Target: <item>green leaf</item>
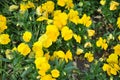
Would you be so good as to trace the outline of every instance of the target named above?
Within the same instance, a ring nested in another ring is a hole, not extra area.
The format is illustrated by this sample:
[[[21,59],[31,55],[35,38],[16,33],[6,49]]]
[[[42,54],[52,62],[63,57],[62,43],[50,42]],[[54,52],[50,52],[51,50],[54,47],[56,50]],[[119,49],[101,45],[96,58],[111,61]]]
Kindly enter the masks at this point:
[[[17,80],[17,79],[14,74],[11,76],[12,80]]]
[[[10,62],[10,60],[5,58],[0,58],[0,61],[6,62]]]
[[[70,72],[77,67],[73,66],[68,66],[70,67],[65,67],[64,70],[69,73]]]
[[[21,74],[22,79],[23,78],[25,78],[28,74],[32,72],[32,69],[30,68],[26,70]]]
[[[8,80],[6,78],[6,74],[3,74],[2,76],[2,80]]]

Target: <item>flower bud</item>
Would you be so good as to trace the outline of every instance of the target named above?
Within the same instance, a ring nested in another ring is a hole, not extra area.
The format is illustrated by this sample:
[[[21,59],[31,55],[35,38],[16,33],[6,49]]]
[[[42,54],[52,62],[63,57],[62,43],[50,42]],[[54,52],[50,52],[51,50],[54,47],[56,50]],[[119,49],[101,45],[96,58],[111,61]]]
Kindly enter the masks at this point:
[[[19,7],[16,5],[12,5],[9,7],[9,11],[12,11],[10,12],[17,10]]]

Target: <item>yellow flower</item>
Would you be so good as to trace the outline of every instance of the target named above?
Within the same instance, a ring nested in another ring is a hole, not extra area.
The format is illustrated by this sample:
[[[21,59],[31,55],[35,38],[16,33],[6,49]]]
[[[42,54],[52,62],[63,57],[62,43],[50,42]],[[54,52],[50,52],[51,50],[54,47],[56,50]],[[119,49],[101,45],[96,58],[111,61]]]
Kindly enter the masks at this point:
[[[0,34],[0,44],[6,45],[7,44],[10,42],[9,35],[7,34]]]
[[[120,17],[118,17],[117,20],[117,25],[120,30]]]
[[[102,71],[107,71],[107,73],[110,77],[112,75],[110,74],[117,75],[117,73],[120,69],[119,65],[115,64],[104,64],[102,68],[104,70]]]
[[[117,65],[118,61],[118,57],[117,54],[110,54],[107,60],[108,63],[116,63]]]
[[[53,14],[54,17],[57,16],[63,12],[60,10],[55,10]]]
[[[87,27],[90,27],[91,23],[92,25],[92,20],[91,20],[89,15],[88,17],[85,13],[79,21],[80,24],[82,24]]]
[[[41,16],[43,11],[42,8],[42,6],[38,6],[36,9],[36,14],[39,16]]]
[[[65,57],[65,53],[62,51],[60,50],[54,53],[56,57],[57,56],[59,58],[60,58],[64,59]]]
[[[116,71],[120,70],[120,68],[118,64],[114,64],[114,68]]]
[[[100,37],[96,43],[97,47],[100,47],[105,50],[107,49],[108,45],[106,42],[106,39],[102,39],[102,37]]]
[[[35,58],[37,58],[42,57],[44,53],[42,49],[40,50],[35,52]]]
[[[117,44],[117,45],[113,47],[114,51],[114,53],[120,56],[120,44]]]
[[[72,54],[69,49],[66,53],[65,58],[65,60],[68,64],[68,59],[71,60],[73,60],[72,55]]]
[[[22,3],[20,5],[20,12],[23,14],[27,9],[27,5]]]
[[[29,1],[27,2],[29,3],[24,4],[26,3],[21,3],[20,6],[20,11],[22,14],[27,10],[30,8],[35,8],[34,3],[33,3]]]
[[[107,64],[104,64],[102,68],[104,70],[102,71],[107,71],[107,73],[110,77],[111,74],[110,69],[111,71],[111,66]]]
[[[52,40],[47,36],[49,35],[44,34],[41,36],[40,37],[38,40],[40,42],[41,42],[43,47],[47,48],[51,46],[52,44]],[[52,36],[52,35],[51,34],[51,36]]]
[[[31,50],[28,45],[24,43],[20,43],[17,48],[18,52],[19,52],[23,55],[25,56],[29,54]]]
[[[2,15],[0,15],[0,22],[1,22],[5,23],[3,24],[6,25],[6,17]]]
[[[48,59],[49,61],[50,57],[49,51],[47,54],[46,52],[44,56],[46,57],[47,61]]]
[[[57,4],[62,7],[64,7],[66,5],[65,9],[66,8],[69,9],[74,7],[73,0],[57,0]]]
[[[88,61],[91,62],[94,60],[94,57],[92,53],[90,51],[89,53],[85,53],[84,57],[87,58]]]
[[[117,75],[117,71],[113,68],[111,68],[111,74],[116,75]]]
[[[73,34],[72,30],[70,29],[66,26],[64,27],[63,27],[61,31],[62,37],[63,37],[65,41],[70,40],[72,38]]]
[[[54,69],[51,71],[52,77],[57,78],[61,75],[60,74],[59,70],[55,69]]]
[[[81,36],[77,35],[78,34],[73,34],[73,36],[76,41],[76,42],[80,43],[81,41]]]
[[[5,32],[3,31],[8,28],[7,27],[6,25],[2,25],[4,24],[0,22],[1,23],[0,28],[0,33]]]
[[[32,36],[31,32],[27,31],[25,31],[23,35],[23,39],[25,42],[29,42]]]
[[[89,29],[90,30],[87,30],[89,38],[90,37],[91,37],[95,35],[95,30]]]
[[[53,12],[54,10],[54,2],[52,1],[47,1],[46,3],[42,4],[42,5],[37,7],[36,12],[36,14],[40,16],[37,20],[38,21],[48,20],[48,14]]]
[[[119,34],[118,39],[120,42],[120,36]]]
[[[101,0],[100,3],[101,5],[105,5],[106,4],[106,0]]]
[[[34,43],[32,49],[34,52],[41,51],[42,49],[42,43],[39,41],[38,41]]]
[[[46,3],[42,4],[42,10],[47,12],[48,13],[52,13],[54,10],[54,2],[52,1],[47,1]]]
[[[45,58],[47,57],[39,57],[35,59],[35,64],[37,69],[41,69],[42,64],[44,63],[48,63],[47,59]]]
[[[40,70],[38,71],[39,75],[44,76],[46,75],[46,71],[42,70]]]
[[[27,7],[28,8],[35,8],[35,6],[33,2],[28,1],[27,5],[26,3]]]
[[[57,4],[62,7],[64,7],[66,3],[66,0],[57,0]]]
[[[66,0],[66,7],[65,8],[69,9],[74,7],[73,0]]]
[[[102,37],[100,37],[96,43],[97,47],[100,47],[101,46],[103,41]]]
[[[13,46],[12,51],[17,51],[17,49],[18,48],[14,47]]]
[[[52,19],[48,19],[47,22],[47,24],[52,24],[53,22],[53,20]]]
[[[104,70],[102,71],[107,71],[107,70],[109,66],[108,64],[104,64],[102,68]]]
[[[79,55],[83,53],[83,49],[77,48],[76,54]]]
[[[76,9],[76,11],[72,9],[71,9],[68,15],[70,21],[76,24],[77,25],[79,20],[78,11]]]
[[[47,20],[49,19],[43,16],[41,16],[35,21],[42,21]]]
[[[105,51],[108,47],[108,45],[109,44],[105,43],[106,42],[105,39],[103,44],[102,43],[102,47]]]
[[[111,1],[110,4],[110,10],[116,10],[119,5],[119,3],[115,1]]]
[[[59,32],[58,28],[54,25],[47,25],[46,29],[46,33],[45,34],[49,37],[47,38],[52,40],[52,42],[56,42],[58,35],[59,37]]]
[[[57,80],[53,78],[52,79],[52,75],[48,74],[47,75],[41,76],[40,80]]]
[[[6,22],[6,17],[2,15],[0,15],[0,33],[4,32],[5,29],[7,29]]]
[[[43,63],[39,66],[40,71],[41,70],[44,70],[46,73],[50,68],[50,64],[47,62]]]
[[[59,28],[57,29],[60,29],[61,30],[63,26],[65,26],[67,23],[68,16],[64,11],[62,14],[60,10],[58,10],[54,12],[53,24]]]

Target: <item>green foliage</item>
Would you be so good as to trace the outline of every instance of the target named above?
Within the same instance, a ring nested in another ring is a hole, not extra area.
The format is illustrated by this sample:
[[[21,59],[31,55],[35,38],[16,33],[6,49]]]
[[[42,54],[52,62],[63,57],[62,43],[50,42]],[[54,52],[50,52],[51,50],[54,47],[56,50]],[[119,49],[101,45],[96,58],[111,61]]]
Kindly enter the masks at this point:
[[[0,80],[119,80],[120,76],[120,62],[119,64],[120,56],[120,25],[120,4],[119,0],[113,1],[115,0],[63,0],[61,3],[61,0],[0,0]],[[110,57],[111,54],[117,54],[118,59],[116,62],[112,61],[115,57]],[[27,31],[33,35],[29,36],[24,33]],[[53,70],[57,70],[59,73],[52,73]],[[26,45],[19,45],[23,43]],[[118,67],[114,66],[117,65]]]

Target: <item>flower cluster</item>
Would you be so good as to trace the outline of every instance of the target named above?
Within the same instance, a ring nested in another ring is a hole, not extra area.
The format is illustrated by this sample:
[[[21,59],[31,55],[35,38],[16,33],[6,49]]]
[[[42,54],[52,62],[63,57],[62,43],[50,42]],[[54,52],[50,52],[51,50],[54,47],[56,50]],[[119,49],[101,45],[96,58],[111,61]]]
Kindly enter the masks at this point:
[[[3,77],[5,76],[9,77],[8,73],[11,72],[12,78],[13,80],[16,76],[20,77],[17,79],[27,79],[27,77],[34,80],[68,80],[70,79],[75,80],[83,78],[85,80],[91,80],[98,79],[102,80],[112,76],[116,78],[115,74],[116,75],[120,75],[120,65],[119,61],[120,55],[120,32],[119,34],[120,26],[120,12],[119,14],[120,6],[120,2],[113,0],[108,1],[106,0],[100,0],[100,2],[96,1],[82,0],[24,0],[20,1],[14,0],[9,4],[14,3],[13,5],[10,5],[8,12],[3,11],[5,10],[0,9],[2,14],[0,14],[0,52],[0,56],[1,60],[5,62],[5,64],[1,63],[4,67],[3,68],[9,68],[7,73],[0,71],[4,74]],[[2,70],[1,67],[0,66],[0,70]],[[2,59],[1,57],[2,54]]]
[[[34,3],[33,3],[29,1],[26,3],[21,3],[20,6],[20,12],[23,13],[28,9],[31,8],[35,8]]]
[[[3,44],[4,45],[9,43],[10,41],[9,35],[7,34],[2,33],[6,30],[4,29],[7,29],[6,21],[7,23],[7,21],[5,16],[1,15],[0,16],[0,44]]]
[[[110,77],[113,73],[113,75],[117,75],[117,73],[120,69],[119,65],[118,64],[118,55],[114,53],[112,54],[110,54],[107,60],[107,62],[108,64],[105,63],[103,66],[103,70],[108,72],[107,73]]]
[[[119,3],[115,1],[110,1],[110,2],[109,6],[110,5],[109,9],[112,10],[116,10],[119,5]],[[101,5],[105,5],[106,4],[106,0],[101,0],[100,3]]]

